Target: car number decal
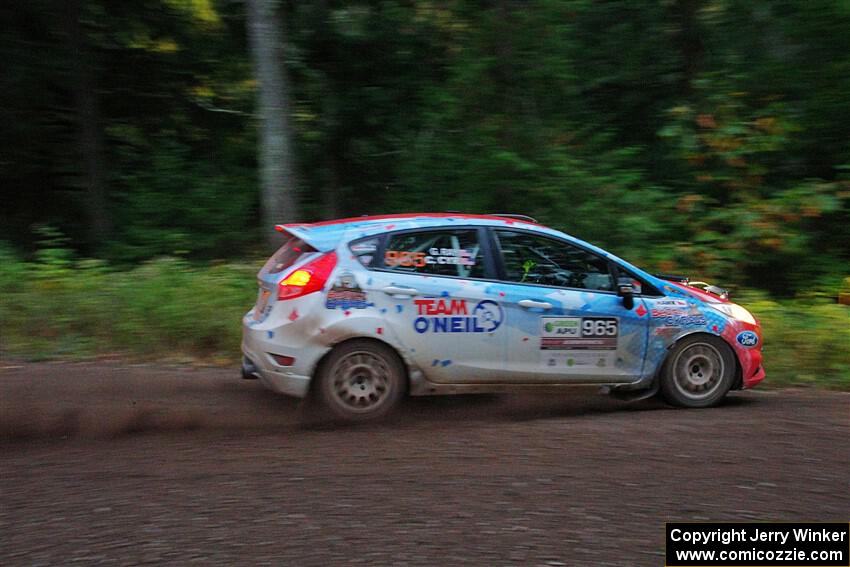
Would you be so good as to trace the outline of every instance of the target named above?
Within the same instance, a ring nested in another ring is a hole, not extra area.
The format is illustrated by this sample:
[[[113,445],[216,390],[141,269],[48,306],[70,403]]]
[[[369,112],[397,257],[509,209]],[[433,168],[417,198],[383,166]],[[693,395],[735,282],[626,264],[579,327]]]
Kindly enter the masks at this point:
[[[545,350],[616,350],[619,331],[619,320],[615,317],[567,317],[563,318],[546,317],[542,319],[541,342],[540,349]]]
[[[619,319],[615,317],[543,317],[541,321],[541,339],[540,348],[542,366],[563,371],[585,371],[590,368],[610,368],[614,365],[619,334]]]

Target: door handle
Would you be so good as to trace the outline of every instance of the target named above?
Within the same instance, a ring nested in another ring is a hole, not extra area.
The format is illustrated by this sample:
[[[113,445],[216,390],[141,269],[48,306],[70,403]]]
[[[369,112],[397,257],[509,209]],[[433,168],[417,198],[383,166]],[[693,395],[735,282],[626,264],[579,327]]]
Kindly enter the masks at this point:
[[[535,309],[548,310],[552,308],[552,304],[547,302],[543,302],[529,299],[525,299],[518,301],[518,305],[524,308],[529,309]]]
[[[392,296],[403,297],[411,297],[418,294],[418,290],[409,287],[389,286],[382,289],[385,293]]]

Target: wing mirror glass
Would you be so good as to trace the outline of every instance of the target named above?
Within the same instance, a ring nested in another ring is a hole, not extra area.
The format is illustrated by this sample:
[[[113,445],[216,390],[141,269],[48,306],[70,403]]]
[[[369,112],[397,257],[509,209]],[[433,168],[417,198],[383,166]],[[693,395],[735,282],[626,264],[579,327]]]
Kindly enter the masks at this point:
[[[635,289],[632,278],[626,277],[618,277],[617,292],[623,301],[623,306],[630,311],[634,306],[634,297]]]

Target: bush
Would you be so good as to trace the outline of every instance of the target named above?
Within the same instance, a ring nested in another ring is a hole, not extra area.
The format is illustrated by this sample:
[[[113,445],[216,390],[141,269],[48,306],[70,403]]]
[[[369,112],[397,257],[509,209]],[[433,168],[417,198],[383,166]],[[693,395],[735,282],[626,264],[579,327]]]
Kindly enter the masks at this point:
[[[3,322],[2,347],[4,351],[31,358],[86,357],[119,351],[144,358],[197,359],[219,362],[232,362],[238,359],[241,333],[240,318],[252,304],[256,291],[255,266],[232,264],[196,266],[180,259],[162,258],[149,261],[132,270],[114,271],[100,261],[45,261],[42,256],[34,263],[19,262],[7,251],[0,249],[0,284],[3,290],[0,300],[0,314]]]
[[[835,300],[816,296],[792,301],[777,302],[755,292],[747,292],[737,299],[760,319],[763,328],[765,364],[768,384],[818,384],[850,391],[850,306],[836,304]]]

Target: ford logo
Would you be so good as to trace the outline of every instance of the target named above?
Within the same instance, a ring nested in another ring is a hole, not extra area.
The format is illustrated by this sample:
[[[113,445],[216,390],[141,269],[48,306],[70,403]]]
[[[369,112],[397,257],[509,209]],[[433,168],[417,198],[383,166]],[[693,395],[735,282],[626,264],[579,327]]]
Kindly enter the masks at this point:
[[[757,346],[759,342],[759,339],[757,334],[751,331],[743,331],[738,334],[736,338],[737,342],[741,345],[749,348]]]

